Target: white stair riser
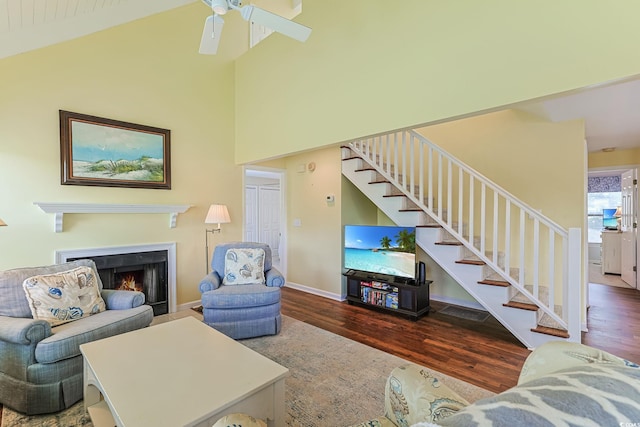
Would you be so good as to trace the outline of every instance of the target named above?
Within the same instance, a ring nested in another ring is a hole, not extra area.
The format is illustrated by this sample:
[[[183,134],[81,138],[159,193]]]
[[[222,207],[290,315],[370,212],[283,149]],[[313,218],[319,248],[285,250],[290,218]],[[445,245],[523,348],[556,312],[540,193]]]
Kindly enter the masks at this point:
[[[416,234],[416,243],[455,280],[481,304],[512,333],[528,347],[533,348],[542,342],[559,339],[555,337],[544,335],[540,338],[536,336],[541,335],[530,331],[537,326],[537,312],[506,307],[503,304],[509,301],[514,291],[513,287],[483,285],[476,283],[485,277],[485,266],[481,266],[456,263],[463,251],[459,246],[440,245],[436,244],[440,235],[439,229],[425,228],[418,228]]]

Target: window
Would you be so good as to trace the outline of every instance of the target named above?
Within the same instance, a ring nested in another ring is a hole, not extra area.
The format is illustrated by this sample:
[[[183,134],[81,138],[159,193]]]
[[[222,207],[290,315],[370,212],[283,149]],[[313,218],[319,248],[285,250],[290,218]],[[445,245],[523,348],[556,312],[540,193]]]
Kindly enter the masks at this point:
[[[603,218],[602,211],[603,209],[612,208],[614,209],[621,205],[621,191],[614,191],[612,192],[598,192],[588,193],[588,243],[601,243],[602,220]]]

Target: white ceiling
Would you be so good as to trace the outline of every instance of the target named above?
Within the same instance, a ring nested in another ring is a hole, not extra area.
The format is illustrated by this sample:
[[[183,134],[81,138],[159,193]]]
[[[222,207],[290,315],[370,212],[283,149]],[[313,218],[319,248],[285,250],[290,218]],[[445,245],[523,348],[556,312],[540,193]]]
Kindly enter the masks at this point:
[[[640,79],[585,89],[569,95],[563,95],[542,101],[523,104],[517,108],[539,115],[551,121],[557,122],[583,118],[585,122],[587,143],[589,151],[599,151],[606,148],[626,149],[640,147]]]
[[[0,59],[75,38],[194,2],[194,0],[0,0]],[[551,99],[520,105],[516,108],[537,114],[551,121],[560,121],[584,118],[586,123],[586,135],[589,152],[611,147],[620,149],[640,147],[640,79],[585,90]]]
[[[194,0],[0,0],[0,59],[17,54],[86,35],[194,2]]]

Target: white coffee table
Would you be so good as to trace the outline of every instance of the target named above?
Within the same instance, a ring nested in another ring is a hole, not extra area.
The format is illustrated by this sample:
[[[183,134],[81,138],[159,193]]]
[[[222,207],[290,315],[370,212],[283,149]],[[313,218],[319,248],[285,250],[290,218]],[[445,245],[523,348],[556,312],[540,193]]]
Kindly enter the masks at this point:
[[[181,319],[89,343],[79,346],[84,358],[84,403],[96,427],[103,425],[125,427],[146,426],[210,426],[225,414],[239,412],[266,420],[269,426],[285,426],[285,380],[289,370],[191,317]]]

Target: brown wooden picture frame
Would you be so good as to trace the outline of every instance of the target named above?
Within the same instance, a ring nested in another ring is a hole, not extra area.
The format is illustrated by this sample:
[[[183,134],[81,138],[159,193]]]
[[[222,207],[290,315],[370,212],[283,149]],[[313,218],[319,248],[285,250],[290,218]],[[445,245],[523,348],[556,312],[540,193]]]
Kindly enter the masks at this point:
[[[61,110],[59,111],[60,129],[61,185],[69,185],[162,189],[171,189],[170,130]]]

